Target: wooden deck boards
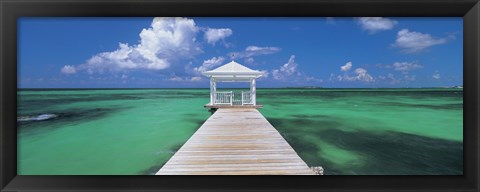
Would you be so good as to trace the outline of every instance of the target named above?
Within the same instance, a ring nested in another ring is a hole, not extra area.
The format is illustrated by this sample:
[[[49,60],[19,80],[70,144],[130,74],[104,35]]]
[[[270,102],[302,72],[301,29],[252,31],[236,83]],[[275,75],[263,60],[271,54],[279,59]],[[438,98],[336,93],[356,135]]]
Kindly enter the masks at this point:
[[[269,174],[276,175],[290,174],[305,175],[313,175],[314,173],[283,138],[273,126],[266,120],[260,112],[255,109],[225,108],[220,108],[211,116],[156,174],[159,175],[254,175],[261,174],[265,175]]]

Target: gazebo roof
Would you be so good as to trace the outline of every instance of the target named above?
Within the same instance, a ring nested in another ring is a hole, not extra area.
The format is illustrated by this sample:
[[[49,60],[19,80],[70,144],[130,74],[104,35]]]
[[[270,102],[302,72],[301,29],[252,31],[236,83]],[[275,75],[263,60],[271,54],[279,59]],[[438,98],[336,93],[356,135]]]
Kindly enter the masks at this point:
[[[231,61],[231,62],[212,70],[204,72],[202,74],[208,77],[214,78],[218,80],[233,81],[247,81],[253,78],[258,78],[264,73],[257,70],[253,70],[238,63],[234,61]]]

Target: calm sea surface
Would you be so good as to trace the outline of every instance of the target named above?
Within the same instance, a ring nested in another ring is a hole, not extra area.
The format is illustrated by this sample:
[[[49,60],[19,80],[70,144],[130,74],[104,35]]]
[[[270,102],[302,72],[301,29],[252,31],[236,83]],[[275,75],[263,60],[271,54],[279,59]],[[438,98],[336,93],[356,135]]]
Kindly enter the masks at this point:
[[[260,111],[291,145],[309,166],[323,166],[327,175],[463,175],[463,91],[459,89],[257,89],[257,101],[265,106]],[[202,106],[209,102],[209,89],[126,89],[124,90],[18,90],[18,174],[25,175],[129,175],[154,174],[177,151],[211,114]]]

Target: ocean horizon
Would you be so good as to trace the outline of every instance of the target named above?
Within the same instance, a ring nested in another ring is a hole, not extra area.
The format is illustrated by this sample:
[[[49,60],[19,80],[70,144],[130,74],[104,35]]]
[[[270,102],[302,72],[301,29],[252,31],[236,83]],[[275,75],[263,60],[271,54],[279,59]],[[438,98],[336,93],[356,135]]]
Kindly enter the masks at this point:
[[[260,111],[309,166],[323,166],[326,175],[463,175],[463,89],[459,88],[296,88],[288,88],[257,88],[257,102],[264,106]],[[87,88],[71,89],[53,88],[45,89],[19,88],[17,92],[18,165],[17,170],[19,175],[147,175],[154,174],[186,141],[211,115],[203,106],[209,102],[209,88]],[[242,88],[231,88],[229,90],[239,90]]]

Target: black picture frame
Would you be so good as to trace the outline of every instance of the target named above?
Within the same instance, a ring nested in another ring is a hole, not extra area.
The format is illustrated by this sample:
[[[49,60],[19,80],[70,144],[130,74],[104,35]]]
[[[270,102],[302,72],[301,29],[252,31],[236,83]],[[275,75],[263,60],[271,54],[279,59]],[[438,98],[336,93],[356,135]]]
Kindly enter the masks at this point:
[[[480,4],[478,0],[306,0],[157,0],[119,0],[115,1],[65,0],[0,0],[1,21],[0,26],[1,57],[0,74],[0,191],[154,191],[235,191],[263,191],[267,190],[294,191],[479,191],[479,146],[480,142],[479,127],[479,114]],[[17,58],[17,19],[21,17],[52,17],[110,17],[197,16],[243,16],[247,17],[258,16],[275,16],[290,17],[319,16],[340,17],[372,16],[399,17],[407,16],[416,17],[463,17],[464,51],[464,176],[458,176],[22,176],[16,174],[16,146]]]

